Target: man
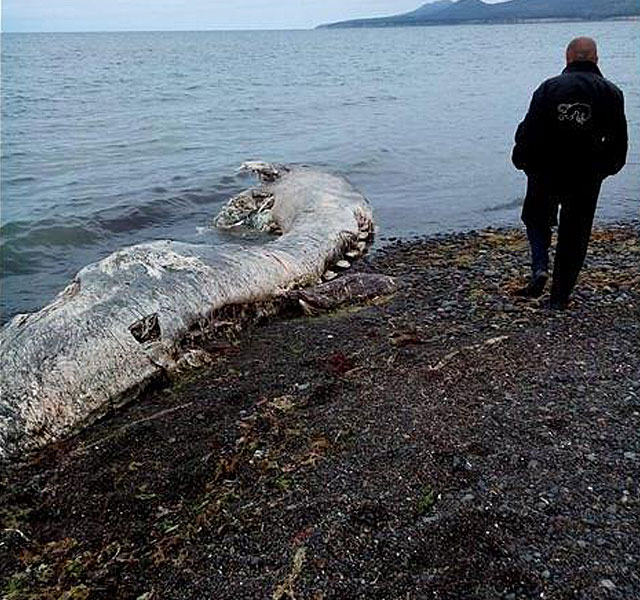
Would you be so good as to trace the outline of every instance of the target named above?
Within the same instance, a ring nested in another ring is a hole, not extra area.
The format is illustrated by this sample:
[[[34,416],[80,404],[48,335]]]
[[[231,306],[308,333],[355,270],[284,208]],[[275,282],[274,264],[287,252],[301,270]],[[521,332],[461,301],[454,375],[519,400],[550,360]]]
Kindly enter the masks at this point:
[[[514,165],[527,174],[528,184],[522,214],[531,250],[532,276],[528,285],[516,293],[529,297],[541,297],[548,279],[548,253],[551,242],[551,227],[557,223],[558,207],[560,211],[558,236],[549,306],[556,309],[566,308],[586,255],[597,201],[603,179],[618,172],[625,165],[628,143],[623,94],[616,86],[603,77],[599,69],[596,42],[590,38],[580,37],[570,43],[566,52],[566,67],[560,75],[543,82],[534,94],[527,115],[518,128],[512,158]]]

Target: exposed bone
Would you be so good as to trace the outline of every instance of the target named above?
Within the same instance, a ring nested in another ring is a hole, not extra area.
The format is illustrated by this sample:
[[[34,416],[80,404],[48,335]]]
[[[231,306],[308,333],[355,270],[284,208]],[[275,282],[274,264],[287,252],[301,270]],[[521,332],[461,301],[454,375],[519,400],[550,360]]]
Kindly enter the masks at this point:
[[[313,316],[317,315],[319,311],[315,308],[309,304],[303,299],[299,297],[298,302],[299,304],[302,309],[303,313],[308,316]]]
[[[339,275],[335,272],[330,270],[328,270],[324,273],[323,277],[323,281],[330,281],[336,278]]]

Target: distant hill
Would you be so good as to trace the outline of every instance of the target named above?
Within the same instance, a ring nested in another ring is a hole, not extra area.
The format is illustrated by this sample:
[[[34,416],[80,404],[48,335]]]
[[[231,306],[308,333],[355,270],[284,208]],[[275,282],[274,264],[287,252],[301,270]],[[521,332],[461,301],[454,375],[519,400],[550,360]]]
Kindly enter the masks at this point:
[[[502,23],[551,19],[570,19],[593,20],[640,16],[640,0],[511,0],[497,4],[488,4],[480,0],[437,0],[436,2],[428,3],[411,12],[385,17],[359,19],[321,25],[322,28],[390,27],[472,23]]]

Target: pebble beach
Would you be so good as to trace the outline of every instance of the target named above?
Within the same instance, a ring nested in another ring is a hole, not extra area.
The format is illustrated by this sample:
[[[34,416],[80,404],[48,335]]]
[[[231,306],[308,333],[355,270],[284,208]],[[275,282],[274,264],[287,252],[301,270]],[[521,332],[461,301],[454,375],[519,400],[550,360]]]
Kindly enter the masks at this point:
[[[573,298],[567,311],[551,311],[541,302],[517,298],[512,293],[526,281],[528,248],[521,229],[494,229],[390,242],[351,268],[396,277],[401,287],[392,297],[311,317],[279,317],[254,325],[234,337],[201,341],[210,363],[138,398],[64,441],[0,470],[0,588],[4,599],[310,599],[634,599],[640,595],[640,224],[636,221],[597,227]]]

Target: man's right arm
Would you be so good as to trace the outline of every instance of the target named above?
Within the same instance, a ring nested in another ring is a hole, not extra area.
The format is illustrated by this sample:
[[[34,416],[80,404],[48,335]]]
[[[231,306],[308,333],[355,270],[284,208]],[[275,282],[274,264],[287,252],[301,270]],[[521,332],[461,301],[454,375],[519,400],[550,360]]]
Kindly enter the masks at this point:
[[[524,119],[519,125],[516,132],[515,140],[515,144],[512,155],[512,162],[517,169],[525,171],[528,174],[534,173],[539,170],[539,166],[541,153],[541,135],[543,127],[543,109],[544,95],[543,86],[541,86],[534,92],[529,109]]]
[[[604,175],[609,176],[617,173],[625,166],[628,149],[628,140],[627,123],[624,108],[624,97],[621,91],[616,89],[614,104],[612,111],[612,117],[609,129],[605,134],[604,139],[605,171]]]

